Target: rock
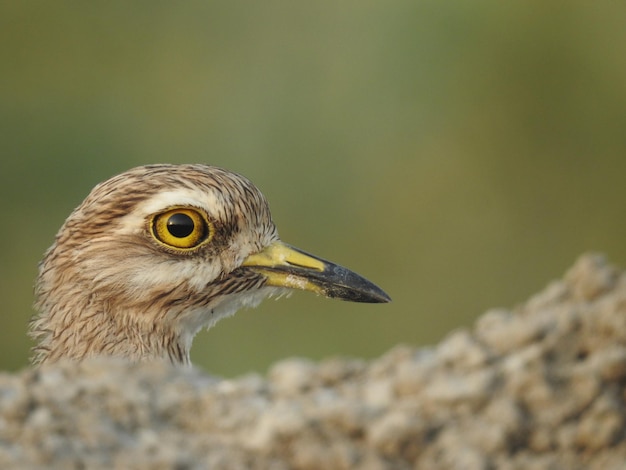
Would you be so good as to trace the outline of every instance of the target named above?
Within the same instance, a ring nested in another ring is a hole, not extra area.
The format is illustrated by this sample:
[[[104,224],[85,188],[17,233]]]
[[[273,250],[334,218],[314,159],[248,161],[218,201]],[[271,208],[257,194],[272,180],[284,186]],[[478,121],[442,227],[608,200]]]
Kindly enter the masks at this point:
[[[454,331],[435,348],[399,346],[373,361],[336,358],[317,363],[304,359],[285,359],[271,368],[267,377],[253,374],[232,380],[218,380],[197,369],[178,369],[163,363],[131,364],[116,359],[96,359],[78,363],[61,363],[26,369],[16,374],[0,373],[0,468],[259,469],[401,469],[424,468],[453,469],[626,469],[626,275],[597,254],[581,257],[567,274],[514,310],[491,310],[478,320],[474,329]]]

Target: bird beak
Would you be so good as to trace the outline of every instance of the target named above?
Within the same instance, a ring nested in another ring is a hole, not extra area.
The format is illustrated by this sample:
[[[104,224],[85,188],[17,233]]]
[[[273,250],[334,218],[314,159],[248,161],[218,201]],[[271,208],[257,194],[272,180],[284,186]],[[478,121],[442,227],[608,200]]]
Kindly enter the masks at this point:
[[[288,245],[280,241],[276,241],[266,247],[263,251],[249,256],[242,265],[255,270],[266,278],[266,285],[311,291],[332,298],[336,298],[348,301],[371,303],[383,303],[390,302],[391,298],[381,289],[361,276],[345,268],[309,254]]]

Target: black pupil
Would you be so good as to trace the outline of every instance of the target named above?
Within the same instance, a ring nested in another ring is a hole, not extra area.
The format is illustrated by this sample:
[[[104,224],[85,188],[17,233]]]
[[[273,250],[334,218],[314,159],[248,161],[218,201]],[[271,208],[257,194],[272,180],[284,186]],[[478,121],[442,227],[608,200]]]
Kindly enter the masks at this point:
[[[190,235],[194,230],[194,222],[191,217],[185,214],[181,213],[177,213],[171,216],[170,216],[167,222],[167,228],[170,234],[175,237],[180,238],[184,238]]]

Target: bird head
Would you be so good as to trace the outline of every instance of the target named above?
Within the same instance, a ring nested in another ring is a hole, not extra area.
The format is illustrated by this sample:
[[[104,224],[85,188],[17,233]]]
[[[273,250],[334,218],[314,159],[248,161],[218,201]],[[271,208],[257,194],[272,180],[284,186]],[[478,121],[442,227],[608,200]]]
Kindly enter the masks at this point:
[[[237,174],[208,165],[150,165],[129,170],[96,186],[82,203],[69,215],[40,264],[35,292],[37,313],[31,321],[30,334],[38,343],[34,348],[34,362],[39,363],[66,358],[79,360],[89,356],[106,355],[122,356],[132,360],[167,359],[175,363],[188,363],[192,338],[203,327],[210,328],[220,319],[232,314],[241,307],[257,305],[263,298],[293,289],[307,290],[329,297],[361,302],[387,302],[391,299],[378,287],[351,271],[287,245],[280,240],[265,197],[249,180]]]

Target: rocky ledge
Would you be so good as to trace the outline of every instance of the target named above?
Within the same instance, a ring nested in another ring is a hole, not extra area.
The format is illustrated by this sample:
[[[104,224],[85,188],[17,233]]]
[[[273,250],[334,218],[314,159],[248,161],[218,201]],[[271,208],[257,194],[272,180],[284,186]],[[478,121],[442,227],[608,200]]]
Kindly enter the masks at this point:
[[[600,255],[584,255],[566,275],[516,309],[487,311],[472,329],[453,332],[436,347],[417,349],[401,345],[374,361],[332,359],[319,363],[291,358],[273,365],[267,377],[252,375],[232,380],[217,380],[196,369],[182,370],[163,364],[130,364],[113,360],[94,360],[78,364],[62,363],[0,376],[0,468],[241,469],[411,469],[626,469],[626,274],[609,265]]]

